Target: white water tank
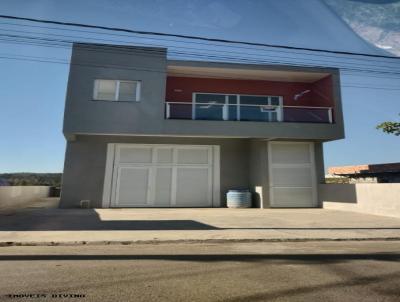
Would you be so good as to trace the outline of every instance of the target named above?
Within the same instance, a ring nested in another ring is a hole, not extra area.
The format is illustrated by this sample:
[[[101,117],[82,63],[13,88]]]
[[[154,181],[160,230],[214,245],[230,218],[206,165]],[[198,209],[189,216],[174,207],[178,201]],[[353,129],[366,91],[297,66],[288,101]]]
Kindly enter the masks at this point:
[[[229,190],[227,194],[227,207],[230,208],[250,208],[251,206],[251,192],[248,190]]]

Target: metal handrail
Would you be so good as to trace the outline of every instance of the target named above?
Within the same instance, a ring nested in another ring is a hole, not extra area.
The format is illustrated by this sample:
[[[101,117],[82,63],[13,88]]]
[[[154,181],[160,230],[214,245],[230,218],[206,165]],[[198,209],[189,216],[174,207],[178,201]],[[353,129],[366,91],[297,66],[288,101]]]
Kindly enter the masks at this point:
[[[241,106],[258,107],[262,107],[266,106],[275,107],[281,107],[278,105],[263,105],[245,104],[234,104],[216,103],[212,103],[194,102],[196,103],[188,102],[166,102],[166,104],[171,104],[190,105],[211,105],[230,106]]]
[[[300,109],[312,109],[327,110],[329,123],[333,123],[333,113],[332,115],[333,108],[331,107],[304,106],[292,106],[270,105],[265,105],[243,104],[235,104],[217,103],[189,102],[166,102],[166,116],[168,120],[170,116],[170,106],[175,104],[180,105],[187,105],[194,106],[192,105],[209,106],[213,106],[218,105],[223,107],[225,112],[226,106],[234,106],[239,108],[243,106],[243,107],[247,107],[270,108],[278,113],[278,121],[283,121],[283,109],[287,108]]]
[[[196,103],[190,102],[166,102],[166,104],[171,104],[190,105],[211,105],[230,106],[240,106],[259,107],[277,107],[290,108],[309,109],[324,109],[328,110],[333,108],[332,107],[328,107],[308,106],[290,106],[286,105],[282,106],[278,105],[272,105],[264,104],[266,105],[258,104],[259,105],[251,104],[234,104],[216,103],[212,103],[194,102]]]

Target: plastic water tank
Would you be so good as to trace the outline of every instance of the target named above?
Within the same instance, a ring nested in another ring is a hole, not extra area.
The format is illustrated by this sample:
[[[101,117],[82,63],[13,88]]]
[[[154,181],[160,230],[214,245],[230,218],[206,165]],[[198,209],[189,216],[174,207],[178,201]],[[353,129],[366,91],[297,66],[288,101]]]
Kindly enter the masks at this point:
[[[227,207],[230,208],[250,208],[251,206],[251,192],[248,190],[229,190],[227,194]]]

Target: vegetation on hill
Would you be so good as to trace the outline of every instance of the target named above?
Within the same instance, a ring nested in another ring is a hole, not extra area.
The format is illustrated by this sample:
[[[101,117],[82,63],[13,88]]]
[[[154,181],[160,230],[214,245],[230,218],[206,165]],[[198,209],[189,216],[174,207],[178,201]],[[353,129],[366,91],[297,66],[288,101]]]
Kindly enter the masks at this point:
[[[0,175],[0,179],[5,180],[9,185],[18,186],[40,185],[49,186],[60,187],[61,183],[61,179],[62,173],[5,173]]]
[[[325,183],[328,184],[349,184],[350,182],[350,178],[346,177],[326,177],[325,179]]]

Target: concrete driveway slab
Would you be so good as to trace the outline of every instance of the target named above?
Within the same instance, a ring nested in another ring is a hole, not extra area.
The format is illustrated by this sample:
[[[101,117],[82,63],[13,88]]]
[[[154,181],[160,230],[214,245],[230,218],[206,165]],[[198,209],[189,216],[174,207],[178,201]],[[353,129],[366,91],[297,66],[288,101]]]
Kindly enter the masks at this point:
[[[322,209],[231,209],[217,208],[177,209],[169,208],[167,209],[41,209],[19,212],[8,215],[3,215],[0,220],[0,244],[4,245],[11,244],[103,244],[141,242],[190,241],[287,241],[310,240],[400,240],[400,219],[396,218]]]

